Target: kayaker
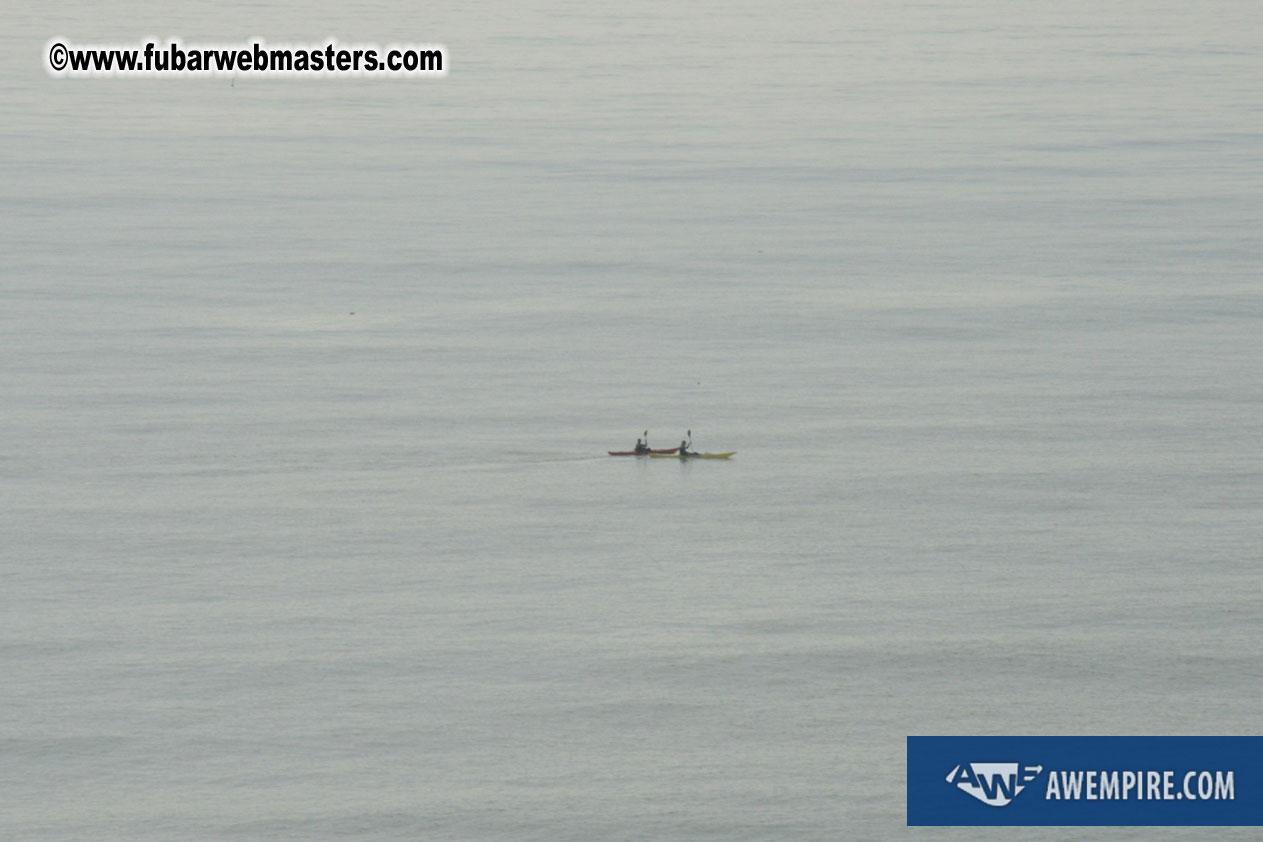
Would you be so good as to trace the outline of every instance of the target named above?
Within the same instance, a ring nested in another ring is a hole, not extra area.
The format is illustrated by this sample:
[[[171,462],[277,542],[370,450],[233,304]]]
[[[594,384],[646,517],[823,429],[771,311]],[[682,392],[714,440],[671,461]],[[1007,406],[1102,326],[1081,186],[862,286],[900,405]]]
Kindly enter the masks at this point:
[[[634,451],[636,454],[646,453],[650,450],[648,446],[647,441],[643,441],[638,438]]]
[[[689,452],[688,448],[691,443],[683,439],[679,448],[679,454],[682,456],[687,456],[696,455],[696,454]]]

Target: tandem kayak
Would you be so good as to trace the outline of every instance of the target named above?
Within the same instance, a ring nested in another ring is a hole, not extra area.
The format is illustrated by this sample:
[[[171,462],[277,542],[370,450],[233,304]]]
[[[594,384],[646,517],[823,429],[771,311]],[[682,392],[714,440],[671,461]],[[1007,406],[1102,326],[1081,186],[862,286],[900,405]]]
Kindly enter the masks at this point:
[[[667,449],[652,449],[646,452],[626,451],[607,451],[609,455],[614,456],[656,455],[663,456],[667,456],[675,454],[679,449],[679,447]]]
[[[691,459],[727,459],[736,453],[736,450],[731,452],[715,453],[702,452],[704,453],[676,454],[661,454],[654,452],[649,454],[655,458],[675,458],[684,460]]]

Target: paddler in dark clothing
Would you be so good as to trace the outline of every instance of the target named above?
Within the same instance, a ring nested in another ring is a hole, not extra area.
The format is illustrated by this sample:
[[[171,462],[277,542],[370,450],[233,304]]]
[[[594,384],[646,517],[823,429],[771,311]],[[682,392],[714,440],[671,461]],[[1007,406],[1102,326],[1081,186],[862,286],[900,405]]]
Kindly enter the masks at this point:
[[[645,432],[643,442],[639,437],[635,447],[634,452],[638,454],[642,454],[650,452],[647,437],[647,429]]]

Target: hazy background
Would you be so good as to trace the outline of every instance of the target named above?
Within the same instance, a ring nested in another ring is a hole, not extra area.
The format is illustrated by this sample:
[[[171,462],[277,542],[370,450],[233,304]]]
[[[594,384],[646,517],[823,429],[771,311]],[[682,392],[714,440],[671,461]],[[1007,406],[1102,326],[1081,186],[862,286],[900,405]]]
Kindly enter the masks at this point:
[[[1254,3],[977,3],[642,4],[615,10],[590,4],[221,4],[181,12],[132,3],[10,5],[0,16],[0,829],[18,840],[440,839],[463,840],[973,838],[1006,832],[905,828],[904,740],[908,734],[1257,734],[1263,681],[1260,255],[1263,247],[1263,14]],[[73,43],[406,42],[445,44],[446,79],[50,79],[42,68],[51,38]],[[606,458],[648,427],[655,446],[671,446],[691,427],[698,449],[740,451],[730,463]],[[1111,830],[1118,839],[1205,839],[1205,830]],[[1034,829],[1027,839],[1096,839],[1096,830]]]

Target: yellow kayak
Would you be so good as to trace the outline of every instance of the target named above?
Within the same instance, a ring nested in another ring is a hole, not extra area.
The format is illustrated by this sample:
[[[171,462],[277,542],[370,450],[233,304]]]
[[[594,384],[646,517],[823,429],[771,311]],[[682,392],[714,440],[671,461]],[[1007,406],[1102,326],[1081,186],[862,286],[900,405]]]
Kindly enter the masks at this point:
[[[727,459],[736,453],[736,450],[731,452],[717,453],[666,454],[653,453],[648,454],[653,458],[692,459]]]

